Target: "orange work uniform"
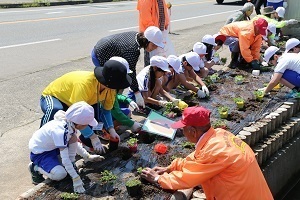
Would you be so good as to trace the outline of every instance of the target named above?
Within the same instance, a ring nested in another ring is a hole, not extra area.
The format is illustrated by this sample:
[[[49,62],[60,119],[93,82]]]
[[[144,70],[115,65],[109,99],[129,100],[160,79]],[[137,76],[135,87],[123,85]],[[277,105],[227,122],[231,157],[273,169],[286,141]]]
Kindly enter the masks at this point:
[[[139,10],[139,30],[140,32],[144,32],[149,26],[154,26],[159,27],[159,10],[157,0],[138,0],[137,5],[137,10]],[[165,0],[163,0],[164,4],[164,8],[165,24],[165,29],[167,29],[170,20],[169,17],[168,13],[168,9],[166,5]]]
[[[162,188],[175,190],[182,189],[192,188],[196,186],[201,185],[205,193],[207,200],[269,200],[273,199],[272,195],[253,153],[252,149],[248,145],[228,131],[221,129],[216,129],[210,128],[200,140],[196,146],[196,150],[184,159],[180,158],[176,159],[169,165],[170,173],[165,173],[159,177],[158,182]]]
[[[252,21],[242,21],[240,22],[236,22],[223,26],[220,30],[220,34],[227,36],[234,37],[238,38],[239,42],[240,51],[242,55],[243,58],[249,63],[254,60],[259,60],[260,58],[260,49],[262,41],[262,37],[259,33],[259,35],[255,35],[254,28],[254,22]]]

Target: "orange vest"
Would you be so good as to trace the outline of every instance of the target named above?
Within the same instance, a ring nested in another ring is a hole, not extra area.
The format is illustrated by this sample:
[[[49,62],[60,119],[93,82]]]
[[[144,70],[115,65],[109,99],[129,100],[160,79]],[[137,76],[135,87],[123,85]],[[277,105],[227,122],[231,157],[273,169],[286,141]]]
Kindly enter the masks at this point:
[[[242,22],[237,22],[231,23],[222,27],[220,30],[220,34],[227,36],[235,37],[238,38],[239,42],[240,51],[244,59],[249,63],[254,60],[259,60],[260,58],[260,49],[262,41],[262,36],[260,35],[255,35],[253,21],[240,21]]]
[[[137,10],[139,10],[139,30],[140,32],[144,32],[149,26],[154,26],[159,27],[159,12],[157,0],[138,0],[137,5]],[[167,29],[170,20],[169,17],[168,13],[168,9],[164,0],[163,0],[164,4],[165,24],[165,29]]]
[[[215,129],[211,128],[198,143],[194,152],[189,155],[184,159],[179,158],[174,160],[169,167],[171,172],[169,173],[165,173],[159,177],[158,182],[162,188],[175,190],[182,189],[192,188],[196,186],[201,185],[205,193],[207,200],[272,200],[273,198],[271,193],[251,148],[245,143],[231,133],[222,129]]]

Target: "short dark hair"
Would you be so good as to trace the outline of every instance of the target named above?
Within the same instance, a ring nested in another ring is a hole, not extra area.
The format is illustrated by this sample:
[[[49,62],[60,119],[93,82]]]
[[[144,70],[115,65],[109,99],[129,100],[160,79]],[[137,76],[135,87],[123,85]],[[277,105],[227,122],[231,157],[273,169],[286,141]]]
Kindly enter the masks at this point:
[[[139,32],[137,35],[137,41],[141,48],[145,48],[143,49],[147,48],[148,44],[149,46],[150,41],[145,37],[143,32]]]
[[[277,51],[270,57],[269,61],[275,60],[274,59],[274,55],[282,55],[282,51],[279,50]]]

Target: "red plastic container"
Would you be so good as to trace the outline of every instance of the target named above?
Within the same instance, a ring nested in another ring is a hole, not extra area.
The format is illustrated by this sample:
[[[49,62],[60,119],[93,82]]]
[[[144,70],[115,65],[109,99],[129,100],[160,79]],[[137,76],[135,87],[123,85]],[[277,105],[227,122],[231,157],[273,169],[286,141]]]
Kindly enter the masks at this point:
[[[167,145],[166,145],[162,143],[157,143],[159,144],[156,144],[154,148],[155,152],[162,154],[165,154],[166,153],[168,149]]]
[[[133,146],[128,146],[128,147],[132,153],[136,153],[137,151],[137,144]]]

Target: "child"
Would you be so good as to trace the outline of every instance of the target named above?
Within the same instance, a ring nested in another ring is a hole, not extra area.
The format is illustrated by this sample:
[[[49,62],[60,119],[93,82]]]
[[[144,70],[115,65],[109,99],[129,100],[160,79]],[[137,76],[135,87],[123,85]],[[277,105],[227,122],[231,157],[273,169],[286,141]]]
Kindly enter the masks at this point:
[[[196,50],[197,52],[199,53],[196,53],[196,52],[190,52],[186,54],[179,56],[179,58],[181,61],[181,67],[185,77],[187,81],[191,81],[195,81],[200,87],[201,85],[201,89],[195,88],[194,86],[192,90],[198,94],[196,95],[200,98],[204,98],[207,96],[209,96],[209,91],[202,80],[201,80],[200,76],[197,75],[196,72],[202,73],[202,71],[206,71],[206,69],[204,67],[204,63],[201,64],[201,60],[199,55],[203,55],[201,54],[197,54],[200,53],[204,53],[202,52],[204,51],[200,52],[197,51],[197,49],[193,48],[194,51]],[[200,43],[201,44],[203,44],[199,46],[201,46],[204,44]],[[182,81],[182,82],[186,82],[186,81]],[[191,85],[193,84],[188,83]]]
[[[44,175],[53,180],[59,181],[65,178],[69,174],[73,181],[74,192],[80,193],[84,193],[85,191],[82,180],[74,168],[73,164],[75,160],[76,153],[83,157],[85,162],[90,161],[94,162],[103,160],[104,158],[99,155],[91,155],[78,143],[76,134],[77,130],[82,130],[88,126],[95,126],[98,124],[94,116],[94,108],[86,103],[86,102],[82,101],[74,104],[69,107],[66,112],[60,110],[54,115],[54,119],[48,122],[37,131],[33,135],[29,142],[30,156],[31,163],[28,165],[32,176],[32,183],[37,184],[44,180],[43,175]],[[60,155],[62,163],[59,160],[58,155]]]
[[[285,53],[299,53],[300,51],[300,41],[298,39],[294,38],[291,38],[286,42],[285,47],[286,48]]]
[[[269,92],[279,83],[280,83],[291,89],[296,92],[300,92],[300,57],[298,54],[290,53],[283,54],[280,50],[280,49],[274,46],[271,46],[265,51],[264,56],[265,61],[271,65],[275,66],[274,70],[274,74],[267,87],[260,89],[260,90],[264,91],[265,94]]]
[[[167,72],[170,72],[168,65],[167,59],[161,56],[153,56],[150,60],[150,66],[145,67],[136,77],[138,82],[139,87],[139,91],[141,92],[144,99],[145,103],[154,108],[158,108],[157,106],[165,107],[167,105],[168,101],[162,100],[158,100],[156,95],[160,94],[168,99],[174,103],[175,105],[179,103],[179,100],[174,98],[167,92],[162,88],[162,82],[160,78]],[[130,92],[128,96],[134,100],[134,96]]]
[[[163,83],[163,88],[168,92],[176,88],[179,84],[183,85],[186,89],[194,91],[196,93],[197,93],[199,89],[197,88],[192,84],[188,82],[184,74],[181,64],[180,60],[177,56],[171,55],[167,58],[169,64],[169,68],[171,72],[171,74],[168,74],[164,76]]]

